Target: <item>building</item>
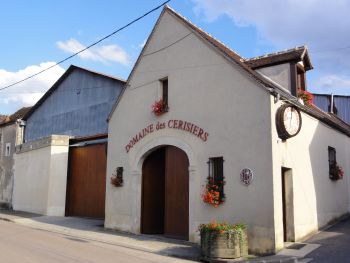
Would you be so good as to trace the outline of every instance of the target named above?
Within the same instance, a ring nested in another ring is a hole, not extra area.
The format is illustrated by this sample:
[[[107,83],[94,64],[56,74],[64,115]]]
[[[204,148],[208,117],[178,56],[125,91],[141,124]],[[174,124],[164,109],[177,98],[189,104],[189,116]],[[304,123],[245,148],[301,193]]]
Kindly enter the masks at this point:
[[[31,108],[25,107],[20,109],[12,115],[8,116],[4,116],[0,122],[0,207],[8,208],[12,208],[13,181],[14,169],[14,161],[13,157],[15,150],[15,146],[22,142],[23,128],[21,119],[26,113]]]
[[[314,104],[321,109],[326,112],[332,113],[337,116],[348,124],[350,124],[350,96],[339,95],[327,94],[313,94],[314,100]]]
[[[123,80],[72,65],[31,109],[23,118],[25,124],[24,143],[16,147],[15,162],[15,173],[13,203],[14,209],[48,215],[62,216],[66,215],[92,217],[104,217],[107,130],[108,128],[106,120],[115,100],[119,95],[125,83]]]
[[[199,243],[198,225],[212,220],[247,223],[250,253],[265,254],[274,253],[283,248],[285,241],[298,241],[332,221],[349,212],[348,180],[330,180],[342,177],[333,169],[338,164],[348,176],[349,170],[350,127],[339,119],[311,105],[303,105],[296,97],[298,90],[306,90],[305,72],[312,68],[307,48],[303,47],[251,59],[245,59],[168,7],[164,7],[127,81],[126,86],[109,116],[106,203],[105,227],[136,233],[158,234]],[[208,178],[217,187],[218,197],[214,196],[215,203],[207,198],[204,186],[208,185]]]

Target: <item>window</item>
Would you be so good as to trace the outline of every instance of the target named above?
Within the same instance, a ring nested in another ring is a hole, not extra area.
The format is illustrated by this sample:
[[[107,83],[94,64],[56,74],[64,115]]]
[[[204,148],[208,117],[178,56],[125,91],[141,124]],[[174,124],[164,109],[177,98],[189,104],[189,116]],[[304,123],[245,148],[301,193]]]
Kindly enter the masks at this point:
[[[11,143],[6,143],[5,150],[5,156],[8,157],[10,156],[11,152]]]
[[[168,110],[168,80],[167,78],[162,80],[161,79],[162,91],[162,98],[164,105],[164,111],[167,112]]]
[[[208,181],[213,183],[212,184],[216,186],[217,186],[217,190],[220,194],[220,201],[223,201],[225,196],[224,193],[224,182],[223,165],[223,161],[224,163],[223,157],[211,157],[213,158],[209,158],[208,165],[209,170]]]
[[[297,91],[299,92],[300,90],[305,91],[306,89],[306,77],[304,69],[299,66],[297,66]]]
[[[335,168],[337,163],[336,160],[336,152],[335,148],[329,146],[328,149],[328,154],[329,170],[329,174],[332,175],[336,175],[333,173],[337,172],[334,170],[336,170]]]

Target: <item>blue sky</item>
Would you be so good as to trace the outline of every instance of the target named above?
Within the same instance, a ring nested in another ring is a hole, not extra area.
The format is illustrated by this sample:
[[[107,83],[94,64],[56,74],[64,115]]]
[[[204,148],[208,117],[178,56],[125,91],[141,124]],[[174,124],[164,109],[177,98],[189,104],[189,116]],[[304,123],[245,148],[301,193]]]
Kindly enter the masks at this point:
[[[311,92],[324,93],[350,94],[350,33],[350,2],[345,0],[326,1],[318,0],[171,0],[170,6],[187,18],[246,58],[295,47],[304,44],[308,44],[314,70],[308,72],[308,87]],[[70,55],[75,51],[97,40],[161,3],[157,0],[102,1],[92,0],[28,1],[13,0],[2,2],[0,13],[0,31],[1,35],[0,48],[0,88],[36,72]],[[60,76],[69,65],[73,64],[126,79],[134,63],[160,12],[160,10],[103,42],[89,51],[36,78],[4,91],[0,91],[0,114],[10,114],[22,106],[33,104]]]

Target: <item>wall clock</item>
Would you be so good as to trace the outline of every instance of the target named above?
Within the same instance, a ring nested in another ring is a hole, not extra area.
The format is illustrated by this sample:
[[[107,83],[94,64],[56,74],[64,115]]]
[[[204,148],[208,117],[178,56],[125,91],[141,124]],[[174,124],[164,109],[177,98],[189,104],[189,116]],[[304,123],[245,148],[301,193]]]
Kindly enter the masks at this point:
[[[277,110],[276,119],[276,124],[277,130],[279,137],[283,140],[285,140],[292,137],[297,135],[299,132],[301,128],[302,124],[302,120],[300,112],[298,108],[294,106],[288,104],[284,104]]]

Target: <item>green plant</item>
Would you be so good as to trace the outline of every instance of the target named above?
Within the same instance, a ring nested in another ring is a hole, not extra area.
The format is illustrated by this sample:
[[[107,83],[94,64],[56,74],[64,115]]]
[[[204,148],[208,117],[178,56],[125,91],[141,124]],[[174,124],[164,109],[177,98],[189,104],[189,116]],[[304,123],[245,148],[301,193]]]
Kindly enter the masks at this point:
[[[214,221],[215,222],[213,222],[206,224],[200,224],[198,228],[198,231],[202,232],[200,233],[207,232],[217,232],[221,233],[226,232],[236,232],[243,231],[246,229],[246,225],[240,223],[238,224],[229,224],[225,222],[221,223],[218,223]]]

